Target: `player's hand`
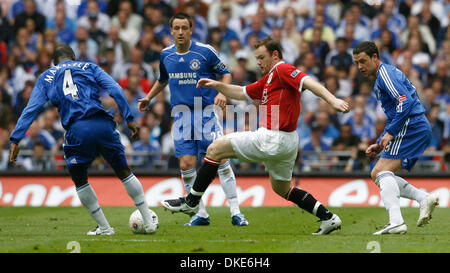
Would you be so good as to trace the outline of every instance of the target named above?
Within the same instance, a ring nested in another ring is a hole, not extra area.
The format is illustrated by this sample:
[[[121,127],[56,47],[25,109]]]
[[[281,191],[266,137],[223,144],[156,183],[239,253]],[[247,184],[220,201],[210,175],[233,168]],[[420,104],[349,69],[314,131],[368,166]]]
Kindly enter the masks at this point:
[[[390,134],[386,132],[384,136],[381,139],[379,143],[380,146],[382,150],[386,149],[389,144],[390,144],[394,137]]]
[[[139,137],[139,127],[134,123],[136,122],[131,121],[127,123],[128,127],[132,132],[131,139],[134,140],[138,139]]]
[[[381,148],[379,144],[372,144],[367,148],[365,152],[368,157],[372,160],[381,152]]]
[[[146,98],[139,99],[138,102],[138,109],[141,113],[142,112],[146,111],[150,103],[150,99],[149,99],[145,97]]]
[[[15,163],[16,161],[19,150],[19,148],[18,144],[11,142],[10,145],[10,151],[9,160],[11,163]]]
[[[348,102],[345,101],[341,99],[336,98],[332,104],[333,108],[337,111],[346,113],[350,111],[350,107],[348,103]]]
[[[217,82],[211,79],[203,78],[201,79],[197,82],[197,83],[196,87],[198,88],[202,87],[211,88],[215,88],[215,83]]]
[[[218,93],[214,100],[214,104],[222,108],[222,110],[225,110],[225,108],[227,104],[227,99],[223,94],[219,93]]]

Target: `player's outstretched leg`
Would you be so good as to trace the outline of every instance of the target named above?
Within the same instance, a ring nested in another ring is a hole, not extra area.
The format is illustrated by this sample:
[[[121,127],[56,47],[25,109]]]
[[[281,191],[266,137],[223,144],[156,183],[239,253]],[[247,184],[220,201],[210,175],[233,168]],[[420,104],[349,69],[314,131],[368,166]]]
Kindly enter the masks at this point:
[[[382,171],[376,174],[376,183],[380,188],[380,195],[382,200],[389,215],[389,223],[385,225],[382,229],[374,233],[374,235],[395,234],[405,234],[407,231],[407,227],[403,219],[400,208],[400,190],[394,175],[391,171]]]
[[[228,199],[230,209],[231,217],[231,224],[238,226],[246,226],[250,223],[246,220],[244,215],[240,211],[238,200],[236,185],[236,180],[235,175],[228,159],[227,161],[219,166],[218,171],[219,178],[223,189]]]
[[[79,198],[84,207],[86,208],[94,220],[97,222],[98,226],[94,229],[88,232],[87,235],[112,235],[115,233],[113,228],[109,224],[98,203],[97,196],[92,188],[89,183],[87,183],[75,189]]]
[[[314,235],[325,235],[330,233],[336,230],[341,229],[342,222],[338,215],[332,213],[328,210],[318,201],[309,193],[305,191],[292,186],[284,198],[294,203],[299,207],[318,217],[320,220],[321,224],[319,228],[316,232],[312,233]]]
[[[125,179],[121,179],[126,190],[128,194],[132,199],[135,205],[140,212],[142,216],[144,223],[144,227],[147,233],[153,233],[154,230],[152,221],[152,217],[148,208],[148,204],[146,201],[142,185],[136,176],[131,172]]]
[[[202,200],[200,200],[197,213],[191,217],[190,221],[184,225],[187,226],[202,226],[209,225],[210,223],[210,218],[206,210],[206,208]],[[189,193],[192,186],[197,176],[197,172],[195,168],[185,171],[181,171],[181,176],[185,186],[185,189],[186,193]]]
[[[432,213],[435,207],[438,206],[438,198],[434,194],[430,194],[422,190],[417,189],[417,188],[410,184],[404,179],[396,175],[395,178],[400,190],[400,196],[406,198],[417,201],[420,206],[420,210],[419,217],[417,222],[417,226],[422,227],[428,223],[432,216]]]

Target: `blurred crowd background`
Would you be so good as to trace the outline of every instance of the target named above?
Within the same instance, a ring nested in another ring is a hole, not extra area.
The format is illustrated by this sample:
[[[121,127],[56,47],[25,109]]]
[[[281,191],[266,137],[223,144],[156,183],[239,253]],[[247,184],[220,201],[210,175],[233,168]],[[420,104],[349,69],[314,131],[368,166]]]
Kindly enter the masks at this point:
[[[396,66],[405,73],[417,90],[433,129],[433,138],[418,168],[436,171],[450,170],[450,28],[450,0],[219,0],[197,0],[185,1],[161,0],[0,0],[0,170],[12,169],[35,170],[60,170],[65,168],[62,150],[64,135],[56,109],[50,104],[46,105],[20,145],[21,153],[16,167],[8,163],[9,137],[17,120],[27,103],[37,77],[50,66],[55,43],[68,43],[74,50],[78,60],[97,63],[122,86],[137,122],[141,127],[139,140],[134,141],[113,100],[105,92],[101,99],[106,109],[114,115],[132,167],[136,169],[159,170],[178,168],[177,159],[173,157],[172,124],[168,88],[152,101],[150,110],[144,114],[137,111],[137,102],[150,90],[159,73],[159,59],[161,50],[173,43],[168,22],[175,12],[183,11],[195,18],[192,40],[213,45],[232,74],[234,84],[245,85],[255,81],[261,77],[252,48],[256,41],[269,35],[282,43],[285,61],[292,64],[324,84],[334,94],[349,101],[353,110],[346,114],[337,113],[307,90],[302,93],[302,111],[297,132],[301,136],[296,171],[366,171],[372,163],[364,155],[365,148],[376,140],[383,131],[385,124],[385,116],[372,91],[372,83],[361,76],[353,62],[352,48],[361,41],[372,40],[378,45],[382,61]],[[249,120],[236,120],[234,128],[224,127],[226,132],[248,129]],[[264,169],[260,164],[248,164],[233,160],[236,169]],[[92,166],[93,170],[109,168],[100,156]],[[244,108],[247,102],[229,101]]]

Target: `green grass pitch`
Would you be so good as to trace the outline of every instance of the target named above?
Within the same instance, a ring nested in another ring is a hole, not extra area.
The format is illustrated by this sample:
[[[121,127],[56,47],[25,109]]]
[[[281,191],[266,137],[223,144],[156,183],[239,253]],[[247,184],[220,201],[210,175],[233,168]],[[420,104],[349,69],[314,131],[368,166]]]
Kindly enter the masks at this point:
[[[295,207],[262,207],[258,208],[240,207],[251,225],[245,227],[232,226],[228,207],[209,207],[208,211],[211,217],[211,225],[206,227],[184,227],[189,217],[183,214],[172,214],[161,207],[151,208],[159,215],[160,227],[155,235],[136,235],[131,232],[128,226],[129,215],[134,211],[135,207],[103,207],[103,211],[116,232],[115,236],[86,236],[86,232],[94,227],[95,223],[83,207],[58,207],[53,208],[43,207],[0,207],[0,253],[68,253],[76,249],[70,242],[75,241],[81,253],[262,253],[367,253],[378,250],[382,253],[400,252],[405,253],[450,253],[450,208],[436,208],[430,224],[420,229],[415,225],[419,212],[418,208],[402,208],[403,215],[408,228],[407,235],[392,235],[376,236],[370,235],[385,225],[389,219],[384,208],[330,208],[343,219],[342,229],[325,236],[315,236],[311,235],[319,226],[317,218]]]

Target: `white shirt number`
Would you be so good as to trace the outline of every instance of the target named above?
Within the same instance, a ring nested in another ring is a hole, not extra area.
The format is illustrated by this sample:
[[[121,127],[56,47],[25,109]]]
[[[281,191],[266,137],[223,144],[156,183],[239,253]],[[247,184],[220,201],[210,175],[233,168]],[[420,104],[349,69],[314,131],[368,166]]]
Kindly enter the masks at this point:
[[[70,95],[71,95],[74,100],[78,99],[78,90],[76,84],[75,85],[72,79],[71,71],[70,69],[66,69],[65,72],[63,82],[63,91],[65,96]]]

